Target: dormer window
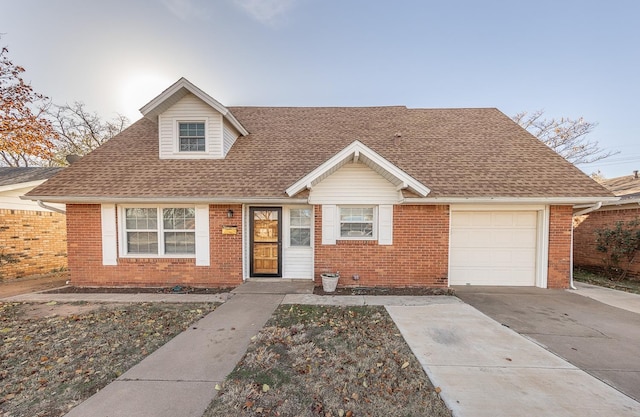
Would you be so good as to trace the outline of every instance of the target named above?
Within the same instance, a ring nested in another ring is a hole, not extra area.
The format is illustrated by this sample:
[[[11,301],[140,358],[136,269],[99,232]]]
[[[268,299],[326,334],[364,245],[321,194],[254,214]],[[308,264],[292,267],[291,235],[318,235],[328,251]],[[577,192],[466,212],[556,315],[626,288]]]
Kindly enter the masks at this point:
[[[203,120],[202,122],[179,122],[178,125],[179,147],[180,152],[206,152],[205,123]]]

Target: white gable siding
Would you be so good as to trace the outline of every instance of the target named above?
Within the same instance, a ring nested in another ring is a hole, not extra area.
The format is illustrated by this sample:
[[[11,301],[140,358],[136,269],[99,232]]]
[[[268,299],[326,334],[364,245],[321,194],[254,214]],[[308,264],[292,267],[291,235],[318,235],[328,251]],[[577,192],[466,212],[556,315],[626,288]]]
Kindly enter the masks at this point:
[[[239,136],[239,135],[235,128],[225,121],[223,127],[223,151],[225,157],[229,151]]]
[[[160,159],[210,159],[223,158],[223,119],[222,115],[194,95],[188,94],[159,116],[158,121],[159,128],[160,154]],[[179,153],[177,147],[177,130],[179,121],[204,121],[206,127],[207,145],[207,151],[205,154],[201,153]]]
[[[32,190],[34,186],[29,187],[19,188],[0,192],[0,209],[22,210],[29,211],[50,211],[37,205],[37,202],[29,200],[23,200],[19,197]],[[63,204],[58,204],[48,203],[47,205],[64,210],[66,206]]]
[[[401,192],[390,182],[364,164],[358,163],[348,163],[331,175],[314,186],[310,191],[309,202],[313,204],[396,204],[402,201]]]

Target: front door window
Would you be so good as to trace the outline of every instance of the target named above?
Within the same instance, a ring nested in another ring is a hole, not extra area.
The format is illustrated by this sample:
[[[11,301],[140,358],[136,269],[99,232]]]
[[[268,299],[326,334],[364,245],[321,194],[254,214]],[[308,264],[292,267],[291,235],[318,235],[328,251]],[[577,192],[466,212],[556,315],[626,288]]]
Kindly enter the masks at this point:
[[[251,228],[251,276],[264,276],[281,277],[281,225],[280,221],[282,212],[282,208],[263,208],[253,207],[250,210]]]

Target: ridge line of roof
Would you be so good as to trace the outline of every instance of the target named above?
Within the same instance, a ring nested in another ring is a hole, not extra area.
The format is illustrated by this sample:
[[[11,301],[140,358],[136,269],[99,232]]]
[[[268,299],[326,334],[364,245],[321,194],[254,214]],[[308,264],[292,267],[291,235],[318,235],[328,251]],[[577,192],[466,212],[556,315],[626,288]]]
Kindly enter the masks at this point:
[[[427,107],[408,107],[405,105],[391,105],[369,106],[292,106],[273,106],[251,105],[228,105],[227,109],[394,109],[417,110],[442,111],[463,110],[492,110],[501,111],[495,107],[449,107],[445,108]]]

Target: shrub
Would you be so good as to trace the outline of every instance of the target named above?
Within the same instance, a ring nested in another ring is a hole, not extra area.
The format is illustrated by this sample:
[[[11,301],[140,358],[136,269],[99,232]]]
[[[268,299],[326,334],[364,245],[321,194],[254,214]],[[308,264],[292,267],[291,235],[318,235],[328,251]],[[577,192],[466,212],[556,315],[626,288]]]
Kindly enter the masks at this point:
[[[611,228],[606,227],[596,230],[596,247],[598,251],[602,252],[606,255],[603,259],[606,270],[609,276],[613,280],[620,280],[625,279],[631,268],[640,249],[640,220],[637,218],[628,222],[620,221],[616,222],[615,226]]]

